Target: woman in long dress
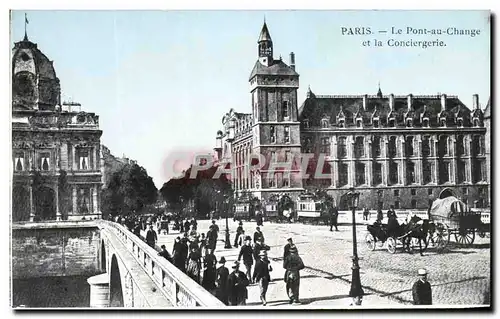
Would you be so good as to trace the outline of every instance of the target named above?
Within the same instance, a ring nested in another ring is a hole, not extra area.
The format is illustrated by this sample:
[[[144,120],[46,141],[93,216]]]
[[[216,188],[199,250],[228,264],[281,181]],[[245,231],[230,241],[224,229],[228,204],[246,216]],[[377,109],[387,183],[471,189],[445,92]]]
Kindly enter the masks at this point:
[[[204,269],[202,285],[207,291],[213,291],[216,287],[215,288],[216,272],[216,267],[217,261],[212,249],[206,248],[205,253],[204,261],[204,265],[205,271]]]
[[[187,270],[186,274],[191,278],[198,283],[200,283],[201,261],[201,255],[197,247],[192,247],[187,260]]]

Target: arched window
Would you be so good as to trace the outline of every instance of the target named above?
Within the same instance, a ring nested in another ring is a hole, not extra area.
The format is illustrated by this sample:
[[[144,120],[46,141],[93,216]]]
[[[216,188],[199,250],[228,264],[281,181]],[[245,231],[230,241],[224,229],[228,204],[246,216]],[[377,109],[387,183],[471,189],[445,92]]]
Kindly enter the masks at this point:
[[[321,127],[324,128],[329,128],[329,120],[325,118],[321,120]]]

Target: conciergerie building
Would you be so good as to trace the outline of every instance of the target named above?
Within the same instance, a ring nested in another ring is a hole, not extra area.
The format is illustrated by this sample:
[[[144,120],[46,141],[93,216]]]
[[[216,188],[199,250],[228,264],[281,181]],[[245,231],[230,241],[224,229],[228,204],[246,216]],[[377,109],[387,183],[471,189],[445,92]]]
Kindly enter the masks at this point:
[[[102,186],[102,178],[100,158],[100,139],[102,132],[99,128],[99,118],[96,114],[82,111],[79,103],[61,103],[61,93],[60,82],[56,74],[53,64],[25,34],[24,40],[15,43],[12,54],[12,152],[13,174],[12,197],[12,221],[73,220],[100,218],[100,190]]]
[[[248,191],[263,201],[273,196],[286,194],[295,199],[309,188],[324,188],[333,196],[340,208],[348,208],[341,198],[352,186],[360,193],[360,207],[388,209],[392,205],[401,209],[427,209],[430,202],[439,196],[441,192],[450,192],[472,207],[484,207],[488,205],[489,171],[486,160],[485,129],[478,95],[474,95],[472,108],[468,108],[454,95],[405,95],[383,94],[380,87],[376,95],[316,95],[309,89],[305,100],[300,105],[297,96],[299,76],[295,68],[295,56],[291,52],[289,64],[273,58],[273,43],[267,26],[264,22],[258,41],[258,58],[250,74],[251,113],[241,113],[231,109],[222,118],[223,129],[217,132],[216,148],[219,164],[230,166],[235,192]],[[313,157],[306,169],[297,163],[269,173],[269,163],[256,170],[252,154],[260,154],[268,162],[291,162],[305,156]],[[318,177],[304,175],[319,169],[323,175]]]

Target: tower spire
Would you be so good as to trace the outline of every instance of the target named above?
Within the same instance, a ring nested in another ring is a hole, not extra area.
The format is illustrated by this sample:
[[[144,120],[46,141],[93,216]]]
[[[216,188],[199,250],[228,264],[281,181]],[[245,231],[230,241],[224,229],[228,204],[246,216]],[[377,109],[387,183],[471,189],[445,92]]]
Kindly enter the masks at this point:
[[[29,21],[27,17],[27,13],[25,13],[25,24],[24,22],[25,30],[24,41],[28,41],[27,30],[27,24],[29,24]]]
[[[380,80],[378,83],[378,89],[377,96],[378,98],[382,98],[383,96],[380,86]]]

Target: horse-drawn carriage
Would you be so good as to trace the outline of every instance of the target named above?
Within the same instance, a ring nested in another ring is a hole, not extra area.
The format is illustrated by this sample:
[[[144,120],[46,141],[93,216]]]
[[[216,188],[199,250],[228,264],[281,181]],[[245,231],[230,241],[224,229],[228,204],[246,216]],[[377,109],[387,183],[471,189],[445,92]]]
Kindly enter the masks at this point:
[[[476,231],[480,237],[484,237],[490,230],[490,225],[481,221],[481,213],[474,212],[464,203],[455,197],[449,196],[444,198],[435,200],[429,210],[427,219],[422,219],[414,215],[410,215],[406,224],[398,225],[392,233],[388,229],[388,225],[381,224],[380,222],[367,226],[368,233],[365,238],[365,243],[370,250],[375,250],[376,247],[386,245],[387,250],[395,254],[397,246],[401,246],[410,250],[416,247],[417,241],[420,248],[421,253],[428,248],[434,248],[437,252],[441,252],[449,243],[451,234],[453,234],[457,243],[465,246],[469,246],[473,244]]]
[[[449,244],[451,235],[454,235],[455,241],[459,244],[465,246],[471,246],[474,242],[476,232],[481,237],[485,237],[486,233],[490,233],[490,223],[484,223],[481,219],[481,213],[472,211],[467,205],[454,196],[449,196],[442,199],[438,199],[434,201],[429,212],[429,218],[435,225],[434,233],[431,240],[431,244],[436,240],[440,241],[436,248],[441,251]]]

